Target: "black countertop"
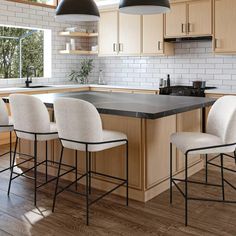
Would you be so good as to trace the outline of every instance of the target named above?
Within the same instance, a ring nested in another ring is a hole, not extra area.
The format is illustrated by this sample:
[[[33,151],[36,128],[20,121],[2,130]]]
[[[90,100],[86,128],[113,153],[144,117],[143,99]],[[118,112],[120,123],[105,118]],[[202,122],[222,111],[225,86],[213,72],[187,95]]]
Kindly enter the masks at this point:
[[[89,102],[95,105],[99,113],[141,118],[154,119],[161,118],[167,116],[192,110],[207,107],[212,105],[216,99],[193,97],[159,95],[132,94],[122,93],[95,92],[69,92],[67,93],[44,94],[34,95],[39,98],[44,102],[47,107],[53,108],[53,104],[55,100],[60,97],[64,97],[81,99]],[[4,101],[8,102],[7,97]]]

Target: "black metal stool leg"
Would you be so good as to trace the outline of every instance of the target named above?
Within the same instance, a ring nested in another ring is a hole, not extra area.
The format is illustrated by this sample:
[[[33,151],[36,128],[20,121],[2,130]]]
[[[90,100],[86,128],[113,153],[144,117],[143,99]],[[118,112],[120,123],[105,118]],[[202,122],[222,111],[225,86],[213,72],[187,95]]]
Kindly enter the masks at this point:
[[[220,154],[221,169],[221,175],[222,189],[222,196],[223,202],[225,200],[225,196],[224,185],[224,165],[223,158],[223,154]]]
[[[129,162],[128,164],[129,160],[128,147],[128,141],[126,141],[126,206],[130,205],[129,204]]]
[[[91,194],[91,152],[89,152],[89,161],[88,159],[89,163],[89,194]]]
[[[234,152],[235,162],[236,165],[236,149]]]
[[[188,181],[187,183],[188,179],[188,154],[186,154],[185,157],[185,226],[188,226]]]
[[[34,204],[36,207],[37,203],[37,135],[35,135],[34,146]]]
[[[88,227],[89,223],[89,162],[88,164],[89,158],[88,146],[86,143],[86,223]]]
[[[78,189],[78,185],[77,181],[78,177],[78,152],[79,151],[75,150],[75,168],[76,166],[75,174],[75,182],[76,180],[75,187],[76,192]]]
[[[11,186],[13,173],[15,160],[16,158],[16,152],[18,143],[18,139],[19,139],[17,136],[16,140],[14,152],[14,154],[11,167],[11,171],[9,183],[8,190],[8,195],[9,197]]]
[[[59,179],[61,168],[62,159],[63,157],[64,147],[62,146],[60,159],[59,164],[57,177],[56,181],[56,185],[55,190],[53,202],[52,212],[54,212],[55,208],[55,206],[57,194]]]
[[[205,158],[205,182],[208,183],[208,156],[206,153]]]
[[[173,183],[172,176],[172,170],[173,172],[172,167],[173,169],[172,164],[173,166],[172,159],[172,143],[170,143],[170,204],[172,204],[173,200],[173,196],[172,181]]]
[[[48,180],[48,141],[46,141],[46,167],[45,165],[46,171],[45,169],[46,173],[46,177],[45,175],[46,179],[46,183]]]
[[[9,139],[10,143],[10,167],[12,164],[12,131],[10,131],[10,141]]]

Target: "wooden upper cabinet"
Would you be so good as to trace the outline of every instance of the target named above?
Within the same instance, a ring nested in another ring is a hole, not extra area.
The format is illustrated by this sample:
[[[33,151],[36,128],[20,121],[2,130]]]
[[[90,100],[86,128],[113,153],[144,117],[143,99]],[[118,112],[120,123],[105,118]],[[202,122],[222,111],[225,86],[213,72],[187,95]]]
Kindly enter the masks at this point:
[[[167,38],[176,37],[205,36],[212,35],[212,0],[193,0],[191,1],[187,1],[176,3],[171,4],[171,12],[166,14],[165,19],[165,35]]]
[[[163,19],[163,15],[161,14],[159,15],[147,15],[143,16],[143,53],[146,54],[159,53],[163,53],[163,46],[164,32],[163,25],[164,27]]]
[[[157,14],[155,15],[144,15],[142,25],[143,23],[143,38],[142,36],[143,42],[143,49],[142,54],[147,55],[156,55],[160,54],[160,55],[164,54],[169,55],[174,53],[173,46],[173,44],[164,42],[164,16],[161,14]]]
[[[187,34],[187,7],[186,3],[174,3],[176,4],[171,4],[171,11],[165,15],[165,36],[168,37],[173,37],[186,36]]]
[[[119,13],[119,54],[135,55],[140,54],[141,54],[141,16],[137,15],[131,15]]]
[[[215,19],[215,23],[214,27],[215,35],[214,51],[220,53],[236,53],[236,32],[235,28],[236,16],[236,1],[234,0],[216,0],[214,1]]]
[[[211,35],[212,33],[212,4],[211,0],[203,0],[199,1],[193,1],[188,3],[188,16],[189,14],[188,21],[188,35],[193,36],[198,36],[198,35],[202,36],[207,35]]]
[[[119,17],[118,14],[120,14],[116,11],[110,11],[108,12],[104,12],[100,13],[99,30],[99,55],[117,55],[119,46],[118,43],[118,21]]]

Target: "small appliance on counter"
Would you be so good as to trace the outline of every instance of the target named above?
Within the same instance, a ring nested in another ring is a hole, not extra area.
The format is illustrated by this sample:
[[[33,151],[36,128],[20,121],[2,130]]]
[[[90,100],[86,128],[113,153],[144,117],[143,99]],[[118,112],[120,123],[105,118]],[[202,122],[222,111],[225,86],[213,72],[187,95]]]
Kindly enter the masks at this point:
[[[205,90],[212,89],[216,89],[216,87],[207,87],[206,85],[206,81],[193,81],[192,86],[186,86],[182,85],[170,86],[170,76],[168,75],[166,81],[161,79],[160,82],[160,95],[164,95],[181,96],[188,96],[201,97],[205,97]]]

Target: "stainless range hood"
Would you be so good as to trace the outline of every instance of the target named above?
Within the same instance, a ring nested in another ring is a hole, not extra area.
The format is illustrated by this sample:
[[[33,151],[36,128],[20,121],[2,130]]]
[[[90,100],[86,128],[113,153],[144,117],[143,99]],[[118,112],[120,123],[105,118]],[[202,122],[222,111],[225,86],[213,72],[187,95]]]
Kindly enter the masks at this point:
[[[213,37],[211,36],[205,36],[203,37],[191,37],[175,38],[167,38],[163,41],[168,42],[180,43],[187,42],[192,42],[207,41],[212,41]]]

